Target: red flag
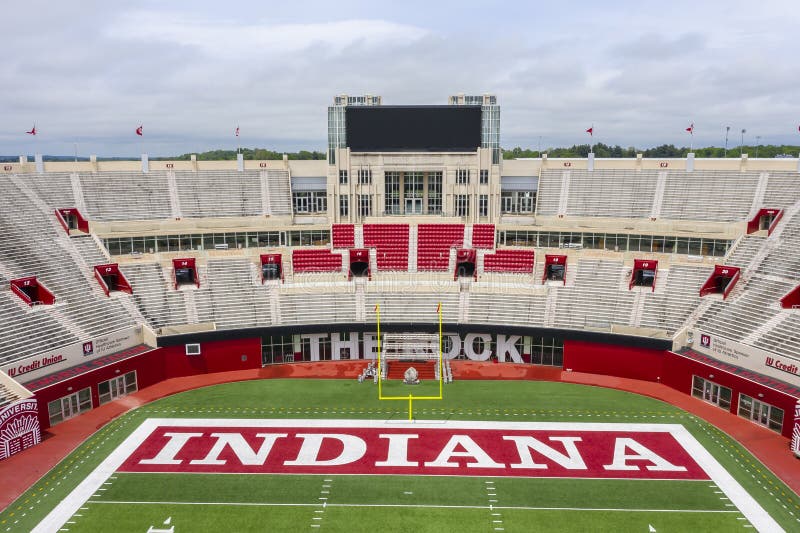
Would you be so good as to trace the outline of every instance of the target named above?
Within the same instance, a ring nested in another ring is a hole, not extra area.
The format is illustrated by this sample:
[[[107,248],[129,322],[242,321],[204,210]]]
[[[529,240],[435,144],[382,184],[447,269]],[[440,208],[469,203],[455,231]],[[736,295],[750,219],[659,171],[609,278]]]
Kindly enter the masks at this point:
[[[235,130],[235,136],[237,137],[239,136],[239,132],[240,130],[238,124]]]
[[[593,136],[593,126],[586,130],[586,133],[590,134],[590,136]]]
[[[141,125],[137,128],[136,129],[136,134],[139,136],[143,136],[143,125]]]
[[[37,134],[36,129],[35,123],[33,127],[30,131],[26,131],[26,134],[34,135],[35,136]]]
[[[694,126],[692,122],[688,128],[686,128],[686,131],[693,135]]]

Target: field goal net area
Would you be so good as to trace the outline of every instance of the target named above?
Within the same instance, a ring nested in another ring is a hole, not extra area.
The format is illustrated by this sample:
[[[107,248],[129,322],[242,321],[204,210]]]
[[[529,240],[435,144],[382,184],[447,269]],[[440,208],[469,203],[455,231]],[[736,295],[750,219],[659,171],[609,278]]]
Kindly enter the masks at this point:
[[[428,381],[440,381],[442,376],[441,338],[439,334],[421,333],[386,333],[380,349],[380,380],[398,380],[408,383],[417,383],[417,380]],[[408,376],[405,372],[413,368]]]
[[[441,352],[440,347],[440,337],[438,334],[416,333],[386,333],[384,337],[381,356],[386,361],[432,361],[439,360]]]

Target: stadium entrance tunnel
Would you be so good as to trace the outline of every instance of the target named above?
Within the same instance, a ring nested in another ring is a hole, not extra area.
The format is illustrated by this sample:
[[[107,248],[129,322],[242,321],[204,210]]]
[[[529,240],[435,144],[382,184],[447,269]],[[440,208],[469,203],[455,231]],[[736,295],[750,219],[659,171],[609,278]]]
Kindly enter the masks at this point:
[[[476,251],[473,249],[458,249],[456,257],[456,267],[454,279],[461,277],[476,277]]]
[[[74,208],[61,208],[55,210],[55,214],[59,222],[68,235],[73,230],[78,230],[89,234],[89,225],[88,220],[85,219],[78,209]]]
[[[200,285],[199,278],[197,273],[195,259],[193,258],[184,258],[182,259],[173,259],[174,277],[174,286],[176,290],[183,286],[195,285],[198,289]]]
[[[261,269],[262,283],[269,280],[283,280],[282,259],[281,254],[277,253],[272,254],[261,254],[260,257]]]
[[[11,280],[9,283],[12,291],[29,306],[40,305],[51,305],[55,303],[55,297],[52,292],[48,290],[45,286],[38,281],[37,277],[32,276],[30,277],[22,278]]]
[[[566,282],[566,277],[567,255],[551,255],[547,254],[545,257],[545,267],[544,271],[543,282],[550,281],[562,282],[564,285]]]
[[[747,234],[751,234],[760,231],[766,230],[770,235],[784,214],[783,210],[777,209],[771,209],[765,208],[759,210],[756,214],[747,224]]]
[[[781,307],[785,309],[796,309],[800,308],[800,284],[791,291],[783,297],[780,300]]]
[[[740,268],[720,265],[715,265],[714,271],[701,288],[699,293],[701,297],[710,294],[723,294],[723,299],[727,297],[738,281],[740,276]]]
[[[111,292],[117,291],[132,294],[132,287],[119,268],[117,263],[112,264],[94,265],[94,275],[106,295],[109,296]]]
[[[648,287],[654,291],[656,282],[658,261],[654,260],[647,260],[635,259],[630,281],[629,286],[630,290],[633,286]]]
[[[366,249],[351,249],[350,251],[349,277],[370,277],[369,256],[369,251]]]

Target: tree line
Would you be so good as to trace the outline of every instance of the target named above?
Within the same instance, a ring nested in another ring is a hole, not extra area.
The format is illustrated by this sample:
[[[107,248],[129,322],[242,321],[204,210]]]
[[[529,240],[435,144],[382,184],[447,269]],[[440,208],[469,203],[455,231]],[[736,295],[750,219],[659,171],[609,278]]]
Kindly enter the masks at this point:
[[[503,159],[528,158],[539,158],[543,152],[552,158],[586,158],[592,147],[596,158],[634,158],[640,153],[646,158],[685,158],[690,151],[689,147],[677,147],[672,144],[666,144],[646,149],[638,149],[634,147],[625,148],[618,145],[612,146],[601,143],[592,145],[586,144],[565,147],[549,148],[541,151],[516,147],[509,150],[503,149]],[[727,153],[723,147],[712,147],[694,148],[693,151],[698,158],[738,158],[742,152],[752,157],[766,158],[785,157],[797,157],[800,146],[790,145],[759,145],[759,146],[743,146],[740,153],[740,147],[728,148]]]

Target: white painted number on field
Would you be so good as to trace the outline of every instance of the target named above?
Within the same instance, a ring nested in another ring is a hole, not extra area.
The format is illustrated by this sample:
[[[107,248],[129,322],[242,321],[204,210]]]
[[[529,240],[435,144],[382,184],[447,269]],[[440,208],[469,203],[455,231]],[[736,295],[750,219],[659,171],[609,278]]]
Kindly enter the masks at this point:
[[[171,526],[167,528],[157,528],[151,525],[147,531],[147,533],[174,533],[175,526],[170,525],[171,523],[171,517],[168,517],[163,523],[164,526]]]

